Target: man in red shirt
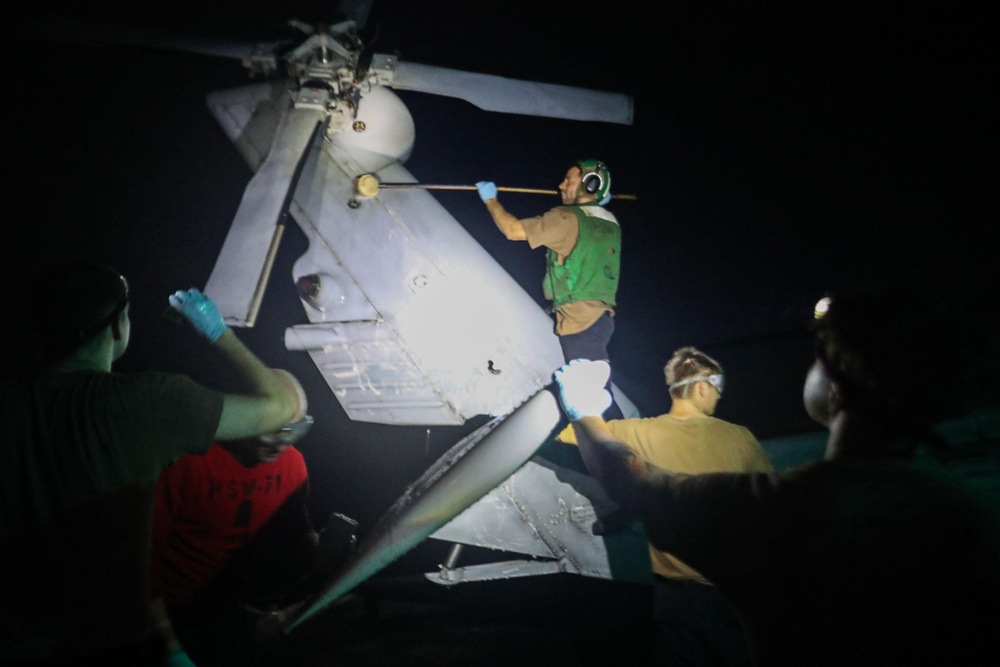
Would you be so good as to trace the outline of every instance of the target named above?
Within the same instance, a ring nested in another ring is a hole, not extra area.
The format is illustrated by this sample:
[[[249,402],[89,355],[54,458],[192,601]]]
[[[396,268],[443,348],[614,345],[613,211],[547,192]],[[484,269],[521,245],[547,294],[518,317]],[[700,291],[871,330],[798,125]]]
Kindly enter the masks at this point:
[[[300,414],[301,418],[270,434],[243,440],[213,443],[204,455],[183,456],[163,472],[158,480],[154,516],[151,569],[154,610],[161,602],[178,641],[198,667],[234,664],[251,665],[256,616],[252,608],[292,602],[302,595],[316,563],[319,539],[307,509],[308,477],[303,455],[292,445],[308,431],[313,418]]]

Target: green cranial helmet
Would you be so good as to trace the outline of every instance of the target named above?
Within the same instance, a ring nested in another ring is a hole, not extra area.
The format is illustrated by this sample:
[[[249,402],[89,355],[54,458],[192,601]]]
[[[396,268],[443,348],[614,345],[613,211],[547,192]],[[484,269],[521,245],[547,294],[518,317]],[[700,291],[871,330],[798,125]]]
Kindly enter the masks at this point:
[[[603,200],[610,191],[611,185],[611,173],[604,162],[594,159],[580,159],[575,164],[581,171],[581,194],[591,194],[599,201]]]

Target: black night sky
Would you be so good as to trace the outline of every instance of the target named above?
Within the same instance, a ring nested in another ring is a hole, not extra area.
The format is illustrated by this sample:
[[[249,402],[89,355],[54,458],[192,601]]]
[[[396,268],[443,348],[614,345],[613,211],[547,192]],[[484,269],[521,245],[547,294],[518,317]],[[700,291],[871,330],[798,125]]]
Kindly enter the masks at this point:
[[[996,280],[998,200],[997,8],[987,3],[936,2],[656,3],[376,0],[369,22],[378,52],[398,51],[403,60],[633,94],[636,123],[625,127],[493,114],[456,100],[402,92],[417,122],[416,148],[406,167],[422,182],[468,184],[491,179],[502,185],[555,188],[572,159],[600,156],[612,169],[615,190],[638,198],[611,204],[623,227],[623,270],[612,355],[617,381],[645,414],[663,412],[669,405],[661,369],[674,349],[696,345],[717,357],[727,370],[727,392],[716,416],[746,425],[762,439],[815,430],[800,404],[801,383],[810,361],[811,341],[800,332],[826,289],[917,279],[960,290],[964,280]],[[162,318],[168,293],[205,284],[251,172],[207,111],[205,93],[248,82],[239,63],[182,53],[32,40],[13,35],[4,61],[6,122],[3,265],[16,310],[31,273],[53,258],[86,257],[110,262],[128,276],[133,290],[133,346],[118,368],[178,370],[206,382],[224,382],[193,335]],[[292,226],[283,243],[257,328],[239,334],[267,363],[296,372],[306,386],[317,425],[302,445],[313,481],[317,517],[335,510],[371,522],[466,429],[381,427],[348,422],[306,354],[284,350],[283,328],[306,321],[290,278],[292,262],[305,250],[305,238]],[[306,2],[94,3],[65,12],[84,18],[241,41],[290,36],[286,20],[323,21],[333,3]],[[439,200],[540,301],[543,253],[502,239],[474,191],[440,195]],[[555,198],[501,195],[508,210],[526,217],[556,204]],[[24,345],[23,327],[12,318],[5,327],[16,345]],[[7,346],[8,363],[22,364],[24,347]],[[38,15],[35,6],[21,7],[17,18]]]

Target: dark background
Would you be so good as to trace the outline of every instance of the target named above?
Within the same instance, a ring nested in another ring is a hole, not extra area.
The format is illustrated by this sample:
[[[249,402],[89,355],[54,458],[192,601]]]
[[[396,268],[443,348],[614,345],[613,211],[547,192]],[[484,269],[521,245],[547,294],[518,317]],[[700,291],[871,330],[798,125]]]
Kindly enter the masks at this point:
[[[746,425],[762,440],[816,430],[801,406],[801,386],[813,349],[803,328],[825,290],[901,281],[957,290],[976,281],[996,281],[998,203],[997,8],[987,3],[935,2],[841,3],[631,3],[378,0],[368,20],[380,52],[398,51],[403,60],[633,94],[636,124],[628,127],[482,112],[463,101],[401,92],[415,119],[418,139],[407,167],[421,182],[467,184],[490,179],[501,185],[554,188],[575,158],[600,157],[612,168],[614,191],[638,196],[611,204],[623,227],[623,266],[612,358],[618,383],[646,415],[669,408],[661,369],[676,347],[693,344],[716,356],[727,370],[727,390],[716,416]],[[283,25],[291,17],[313,22],[331,19],[332,2],[227,2],[150,4],[115,2],[69,7],[22,3],[11,8],[5,62],[4,265],[9,300],[7,365],[18,370],[29,364],[30,336],[19,314],[30,277],[50,260],[83,257],[109,262],[125,274],[133,287],[133,344],[117,368],[178,370],[209,384],[228,381],[193,334],[163,318],[168,293],[205,284],[251,172],[207,111],[205,93],[249,82],[239,63],[183,53],[28,39],[17,27],[48,12],[206,37],[243,41],[304,38]],[[310,468],[316,517],[340,510],[370,526],[415,478],[469,428],[407,428],[350,423],[305,354],[284,350],[283,328],[306,320],[290,279],[292,262],[306,249],[303,235],[292,225],[286,234],[256,328],[238,333],[270,365],[288,368],[304,381],[317,425],[301,445]],[[502,239],[475,193],[441,193],[440,200],[540,303],[543,253]],[[557,203],[554,197],[503,195],[502,202],[517,215],[534,215]]]

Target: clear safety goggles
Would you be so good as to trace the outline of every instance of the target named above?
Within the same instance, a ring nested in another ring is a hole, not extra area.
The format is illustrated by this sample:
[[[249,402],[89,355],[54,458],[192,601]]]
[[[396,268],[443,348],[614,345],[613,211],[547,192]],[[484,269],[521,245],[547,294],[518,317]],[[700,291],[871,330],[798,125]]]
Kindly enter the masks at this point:
[[[259,439],[262,443],[270,445],[289,445],[294,443],[301,439],[310,429],[314,421],[310,415],[306,415],[303,419],[286,424],[277,431],[259,436]]]
[[[703,381],[707,382],[717,389],[720,396],[722,395],[725,383],[723,374],[713,374],[708,376],[696,376],[675,383],[669,386],[671,389],[692,384]]]

